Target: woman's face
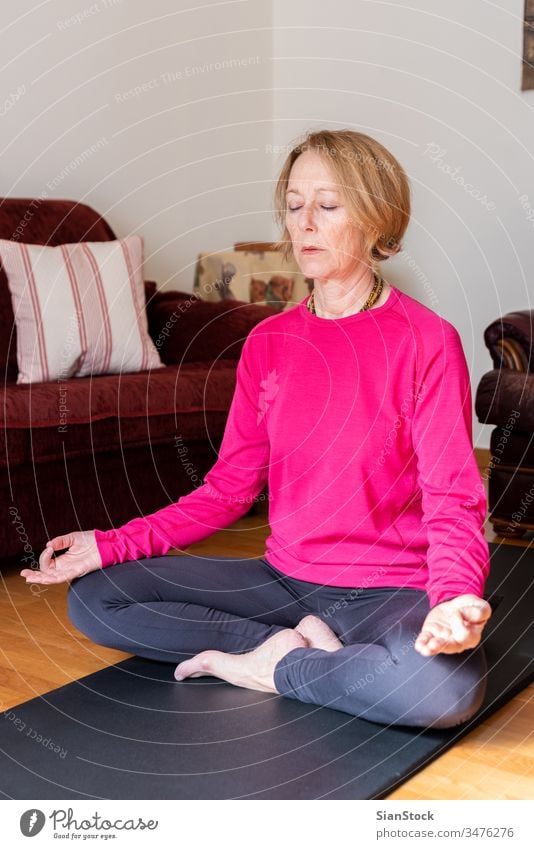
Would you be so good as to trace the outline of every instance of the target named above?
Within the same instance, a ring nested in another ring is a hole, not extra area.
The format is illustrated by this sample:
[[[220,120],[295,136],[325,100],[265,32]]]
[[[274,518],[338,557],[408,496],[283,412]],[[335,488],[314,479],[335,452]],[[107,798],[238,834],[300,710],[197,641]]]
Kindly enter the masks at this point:
[[[362,250],[361,231],[349,218],[342,193],[324,159],[314,151],[305,151],[296,160],[291,169],[286,196],[286,224],[292,243],[294,254],[300,269],[308,278],[343,279],[351,277],[357,269],[361,275]],[[317,250],[305,250],[309,246],[314,246]]]

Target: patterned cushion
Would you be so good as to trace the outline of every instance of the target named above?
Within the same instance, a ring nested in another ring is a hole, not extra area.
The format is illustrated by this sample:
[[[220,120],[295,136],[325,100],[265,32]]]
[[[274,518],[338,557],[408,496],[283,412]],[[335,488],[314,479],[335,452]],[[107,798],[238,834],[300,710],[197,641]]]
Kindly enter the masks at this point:
[[[163,367],[158,353],[148,333],[142,270],[143,256],[142,236],[134,235],[121,240],[64,244],[54,247],[20,243],[9,240],[0,240],[0,257],[7,275],[17,330],[18,383],[30,383],[100,374],[131,372]]]
[[[193,291],[204,300],[217,301],[230,299],[273,306],[281,311],[291,308],[301,301],[313,290],[313,280],[306,278],[294,262],[285,262],[277,251],[227,251],[215,253],[202,253],[198,255]]]

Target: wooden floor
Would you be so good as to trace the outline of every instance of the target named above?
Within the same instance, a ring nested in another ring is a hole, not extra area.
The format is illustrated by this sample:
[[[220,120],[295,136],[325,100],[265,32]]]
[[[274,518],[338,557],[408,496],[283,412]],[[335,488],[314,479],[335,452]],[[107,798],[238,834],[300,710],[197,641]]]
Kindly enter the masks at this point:
[[[66,585],[44,588],[38,597],[18,574],[18,569],[3,571],[0,598],[0,709],[4,710],[126,658],[126,654],[99,646],[88,640],[71,625],[66,613]],[[394,799],[532,799],[534,795],[534,685],[531,685],[447,752],[406,782],[387,798]],[[264,542],[269,532],[266,514],[244,517],[232,527],[190,547],[187,552],[209,555],[261,556],[264,552]],[[488,460],[487,451],[476,453],[482,471]],[[489,525],[486,530],[488,541],[506,542],[494,535]],[[508,543],[523,546],[534,545],[531,540]]]

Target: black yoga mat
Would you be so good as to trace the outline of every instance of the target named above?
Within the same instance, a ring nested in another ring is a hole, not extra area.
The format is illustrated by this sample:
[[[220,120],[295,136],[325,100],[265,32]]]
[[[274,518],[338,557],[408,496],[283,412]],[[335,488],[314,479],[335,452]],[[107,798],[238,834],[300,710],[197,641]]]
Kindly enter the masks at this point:
[[[486,700],[477,716],[457,728],[433,731],[397,726],[388,727],[352,717],[337,710],[309,705],[275,695],[237,688],[209,676],[175,683],[172,665],[133,657],[0,714],[0,792],[4,798],[21,799],[381,799],[452,745],[534,680],[534,552],[523,548],[491,545],[492,567],[485,594],[495,610],[483,636],[490,670]]]

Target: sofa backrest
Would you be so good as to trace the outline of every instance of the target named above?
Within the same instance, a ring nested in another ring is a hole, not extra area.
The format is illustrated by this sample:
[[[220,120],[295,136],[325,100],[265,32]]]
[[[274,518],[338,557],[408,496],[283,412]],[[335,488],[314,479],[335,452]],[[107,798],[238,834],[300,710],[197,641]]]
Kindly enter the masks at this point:
[[[229,360],[239,360],[245,340],[253,327],[267,317],[280,313],[275,306],[224,299],[217,303],[200,299],[193,293],[160,290],[147,304],[147,311],[149,331],[164,364],[170,365],[201,361],[211,364],[220,359]]]
[[[0,198],[0,238],[32,244],[55,245],[84,241],[101,241],[112,240],[116,238],[112,229],[98,213],[85,204],[70,200],[33,198]],[[16,382],[18,371],[16,348],[16,332],[12,302],[5,271],[0,263],[0,366],[3,382]]]

